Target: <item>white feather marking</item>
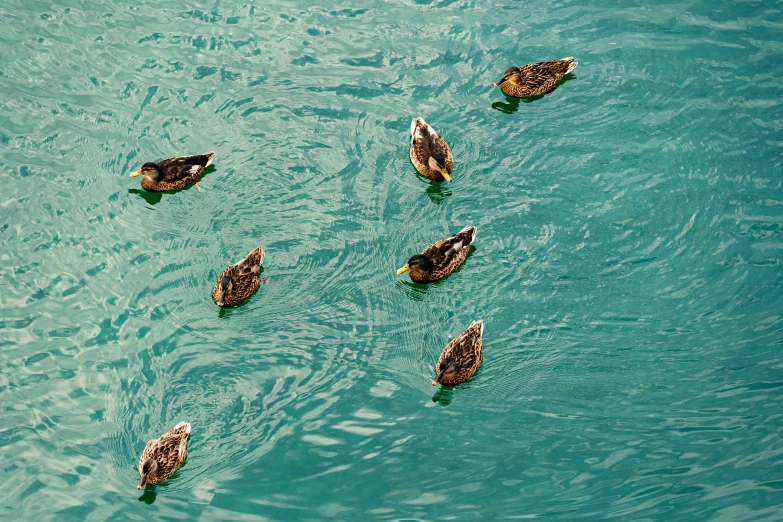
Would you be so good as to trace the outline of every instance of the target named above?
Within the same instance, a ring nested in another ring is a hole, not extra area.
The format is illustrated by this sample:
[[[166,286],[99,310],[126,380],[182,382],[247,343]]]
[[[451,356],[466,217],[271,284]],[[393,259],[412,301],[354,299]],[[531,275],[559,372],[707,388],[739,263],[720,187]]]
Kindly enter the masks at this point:
[[[190,174],[194,174],[199,170],[200,166],[199,165],[195,165],[191,167],[190,166],[189,172]]]
[[[460,251],[462,248],[462,242],[460,241],[456,243],[455,244],[453,248],[456,251]]]
[[[471,324],[469,327],[469,329],[473,327],[474,325],[478,324],[480,327],[479,334],[480,336],[484,334],[483,333],[484,325],[483,320],[479,320],[471,323]]]

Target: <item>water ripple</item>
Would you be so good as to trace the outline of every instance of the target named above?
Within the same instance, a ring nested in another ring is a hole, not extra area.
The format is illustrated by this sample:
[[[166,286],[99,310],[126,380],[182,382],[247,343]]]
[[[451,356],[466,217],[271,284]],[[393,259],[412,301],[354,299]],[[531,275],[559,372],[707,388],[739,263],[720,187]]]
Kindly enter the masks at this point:
[[[286,2],[179,5],[159,0],[49,4],[8,0],[0,4],[4,58],[0,73],[0,237],[0,365],[0,455],[6,464],[0,516],[35,518],[382,519],[386,520],[568,518],[780,520],[781,311],[779,301],[783,196],[779,195],[781,9],[771,5],[626,5],[421,1],[303,7]],[[474,249],[461,269],[435,285],[416,285],[393,271],[420,248],[469,224],[479,227]],[[145,443],[182,420],[193,423],[188,461],[172,481],[140,495],[135,489],[137,459]],[[212,150],[218,155],[198,190],[148,194],[127,174],[145,161]],[[490,85],[508,65],[571,55],[581,64],[551,95],[514,101]],[[430,384],[440,350],[476,318],[486,321],[483,365],[470,382],[441,391]],[[452,184],[434,184],[416,175],[408,157],[410,119],[422,115],[448,140],[457,158]],[[240,307],[220,311],[209,295],[219,272],[260,244],[267,252],[260,291]]]

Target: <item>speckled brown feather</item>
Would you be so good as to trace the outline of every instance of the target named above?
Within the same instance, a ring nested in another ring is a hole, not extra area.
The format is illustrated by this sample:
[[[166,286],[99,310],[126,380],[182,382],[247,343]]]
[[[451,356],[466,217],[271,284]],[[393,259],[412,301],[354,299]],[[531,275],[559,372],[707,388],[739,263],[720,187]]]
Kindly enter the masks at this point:
[[[436,372],[441,372],[441,362],[447,357],[452,359],[456,362],[457,368],[455,373],[448,376],[444,375],[439,384],[450,386],[454,386],[464,382],[474,375],[481,363],[483,358],[482,345],[483,321],[474,321],[465,332],[450,342],[443,350],[436,366]]]
[[[410,267],[410,278],[416,283],[428,283],[442,278],[452,273],[464,262],[477,232],[476,227],[468,226],[453,236],[433,243],[426,247],[422,253],[431,259],[434,266],[429,270],[424,270],[416,266]],[[455,250],[455,246],[460,247]]]
[[[179,157],[166,159],[156,163],[162,173],[156,181],[146,175],[141,182],[143,188],[148,191],[156,191],[154,192],[173,190],[183,188],[198,181],[199,176],[203,173],[207,166],[211,163],[215,156],[214,151],[200,155]]]
[[[445,140],[441,137],[421,118],[416,118],[412,121],[411,128],[411,137],[410,157],[411,161],[419,173],[425,177],[433,181],[444,181],[444,177],[439,170],[434,170],[430,168],[428,162],[430,157],[434,154],[439,154],[444,157],[445,162],[444,166],[450,175],[453,169],[453,159],[451,151]]]
[[[576,67],[577,63],[573,57],[563,59],[529,64],[519,67],[517,72],[509,76],[501,85],[502,91],[509,96],[518,97],[527,97],[534,96],[552,91],[565,75]]]
[[[144,449],[140,458],[138,468],[139,472],[143,477],[143,465],[147,459],[152,458],[157,462],[157,469],[155,473],[145,477],[145,483],[151,485],[158,484],[171,476],[185,461],[187,448],[187,442],[192,426],[186,422],[180,422],[177,426],[156,440],[150,440]]]
[[[264,260],[265,254],[262,247],[258,247],[249,253],[244,259],[237,263],[226,268],[220,275],[212,293],[213,301],[217,304],[220,297],[220,282],[223,277],[229,277],[232,283],[232,291],[225,294],[223,307],[231,307],[250,297],[258,288],[260,284],[260,266]]]

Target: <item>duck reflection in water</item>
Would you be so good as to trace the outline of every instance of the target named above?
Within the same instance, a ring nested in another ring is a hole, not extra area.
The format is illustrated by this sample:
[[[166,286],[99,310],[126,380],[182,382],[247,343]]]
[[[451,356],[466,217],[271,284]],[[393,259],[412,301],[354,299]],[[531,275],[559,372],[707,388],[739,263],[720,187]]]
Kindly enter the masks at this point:
[[[431,400],[441,406],[447,406],[451,403],[453,399],[453,395],[454,391],[452,387],[440,387],[433,396]]]
[[[452,191],[448,187],[448,186],[441,183],[431,183],[429,187],[426,189],[426,193],[430,200],[434,203],[438,205],[442,204],[444,200],[452,195]]]

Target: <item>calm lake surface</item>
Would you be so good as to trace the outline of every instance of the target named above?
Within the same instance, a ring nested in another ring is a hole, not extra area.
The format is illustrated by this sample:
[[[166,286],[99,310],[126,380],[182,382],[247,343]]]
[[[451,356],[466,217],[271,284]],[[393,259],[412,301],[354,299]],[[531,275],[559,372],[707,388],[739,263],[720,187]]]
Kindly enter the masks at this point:
[[[783,13],[778,2],[371,0],[307,7],[303,1],[0,1],[0,451],[0,519],[400,520],[783,520],[783,171]],[[457,273],[426,287],[394,273],[412,254],[469,224],[479,227],[474,250]],[[183,420],[193,424],[188,461],[171,481],[137,492],[137,460],[145,444]],[[507,66],[575,55],[580,65],[550,96],[515,101],[491,86]],[[483,365],[473,379],[452,390],[433,388],[434,365],[443,347],[477,318],[485,320]],[[147,161],[211,151],[218,155],[200,185],[174,193],[146,193],[129,173]],[[452,184],[437,184],[418,177],[408,158],[410,120],[421,115],[447,139],[456,157]],[[264,285],[246,304],[221,312],[209,297],[218,273],[260,244],[265,248]]]

